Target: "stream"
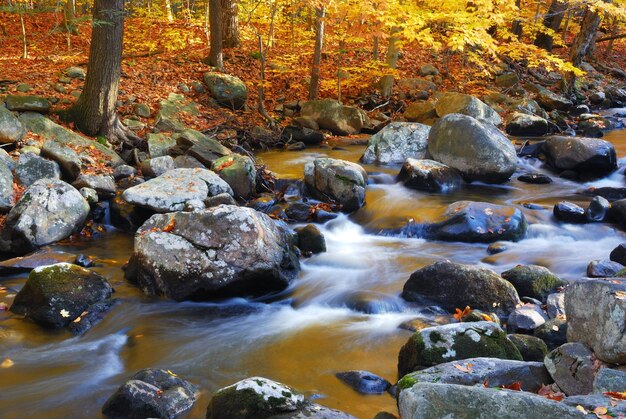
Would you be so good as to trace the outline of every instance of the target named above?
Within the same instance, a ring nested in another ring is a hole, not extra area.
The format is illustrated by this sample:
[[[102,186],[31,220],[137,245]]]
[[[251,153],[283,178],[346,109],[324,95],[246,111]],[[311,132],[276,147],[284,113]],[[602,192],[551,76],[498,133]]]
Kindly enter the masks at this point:
[[[268,301],[236,299],[215,303],[175,302],[149,297],[123,279],[122,266],[132,253],[133,236],[110,228],[97,237],[52,247],[58,250],[86,254],[99,260],[94,270],[108,278],[120,301],[103,320],[82,337],[71,337],[68,332],[49,332],[0,310],[0,360],[10,358],[15,365],[0,371],[0,416],[6,419],[31,417],[52,418],[98,418],[103,403],[122,383],[140,369],[151,367],[167,369],[201,387],[202,394],[187,417],[203,418],[213,391],[247,377],[260,375],[291,386],[315,398],[316,402],[366,419],[381,411],[396,412],[395,401],[389,394],[362,396],[337,379],[334,373],[354,369],[367,370],[396,382],[398,351],[412,333],[398,328],[403,321],[420,318],[427,323],[449,322],[449,315],[434,307],[423,307],[400,300],[399,294],[412,271],[441,258],[488,267],[499,273],[518,264],[539,264],[565,279],[574,280],[584,276],[590,260],[607,258],[611,250],[626,239],[626,234],[609,224],[561,224],[552,218],[552,206],[561,199],[585,205],[591,198],[576,193],[587,186],[625,186],[626,131],[611,131],[604,136],[615,145],[621,169],[606,178],[585,184],[564,180],[545,170],[539,161],[523,159],[511,181],[501,186],[472,184],[445,196],[414,191],[394,182],[399,167],[364,166],[370,175],[365,207],[349,216],[344,215],[319,226],[326,239],[328,252],[302,260],[302,272],[287,290]],[[506,243],[507,251],[489,256],[485,244],[452,243],[378,236],[380,230],[402,226],[410,217],[420,222],[436,218],[450,204],[463,199],[513,205],[522,209],[530,224],[527,237],[518,243]],[[272,151],[258,154],[257,159],[282,178],[302,178],[304,163],[322,155],[357,162],[366,146],[350,146],[337,150],[313,148],[297,152]],[[1,280],[7,292],[0,292],[0,303],[11,305],[14,295],[23,286],[27,273]],[[518,182],[517,175],[530,170],[550,174],[554,182],[545,186]],[[354,308],[364,300],[368,302],[365,313]],[[525,208],[524,203],[540,204],[538,209]]]

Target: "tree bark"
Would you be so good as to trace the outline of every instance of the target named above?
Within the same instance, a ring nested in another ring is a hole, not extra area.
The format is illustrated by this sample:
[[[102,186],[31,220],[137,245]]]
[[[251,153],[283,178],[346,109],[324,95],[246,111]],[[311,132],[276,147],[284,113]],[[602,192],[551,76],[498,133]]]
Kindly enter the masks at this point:
[[[64,5],[63,14],[62,30],[73,35],[77,35],[78,33],[77,28],[75,22],[75,13],[76,15],[74,0],[67,0]]]
[[[167,19],[170,23],[174,21],[174,18],[172,10],[171,0],[164,0],[165,14]]]
[[[223,70],[222,35],[221,15],[220,6],[220,0],[208,0],[210,31],[210,51],[208,56],[205,61],[210,65],[220,70]]]
[[[222,15],[222,43],[224,48],[234,48],[240,46],[240,40],[238,24],[238,0],[220,0],[220,3]]]
[[[68,117],[75,122],[75,126],[82,132],[90,136],[103,136],[113,143],[126,142],[135,143],[142,141],[121,124],[115,109],[115,104],[117,100],[121,69],[123,30],[123,0],[95,0],[93,10],[93,24],[88,66],[84,89],[74,106],[68,112]]]
[[[317,99],[319,91],[320,70],[322,50],[323,46],[325,11],[325,7],[322,6],[316,9],[316,13],[317,17],[316,22],[316,32],[313,62],[311,70],[311,79],[309,89],[309,100]]]
[[[396,68],[399,55],[398,42],[400,41],[399,37],[400,27],[393,27],[390,34],[389,43],[386,55],[386,64],[391,70]],[[381,78],[380,83],[382,93],[383,97],[387,99],[391,97],[393,88],[394,76],[392,75],[386,75]]]
[[[513,21],[511,30],[513,34],[517,36],[519,38],[521,38],[523,31],[522,21],[521,19],[517,19]],[[516,0],[516,8],[517,6],[519,12],[521,13],[521,0]]]
[[[568,8],[568,2],[565,0],[552,0],[548,11],[543,20],[543,26],[554,31],[558,31],[565,14]],[[552,35],[542,32],[538,33],[534,42],[535,45],[548,51],[552,51],[553,43],[553,39]]]

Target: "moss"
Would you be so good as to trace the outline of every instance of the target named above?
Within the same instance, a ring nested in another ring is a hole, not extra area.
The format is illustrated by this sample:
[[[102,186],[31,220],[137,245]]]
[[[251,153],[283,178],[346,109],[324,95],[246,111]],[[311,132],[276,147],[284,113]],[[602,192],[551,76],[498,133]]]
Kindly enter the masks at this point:
[[[401,389],[402,390],[407,389],[412,387],[419,382],[418,381],[412,374],[410,374],[401,378],[397,383],[397,387]]]
[[[285,402],[285,398],[273,397],[269,397],[266,401],[262,395],[249,388],[238,390],[234,387],[228,387],[216,393],[207,407],[206,418],[211,419],[233,418],[234,419],[257,419],[268,418],[284,412],[283,406]],[[262,386],[268,384],[256,379],[256,383]],[[288,397],[283,391],[286,398],[291,396],[291,392]]]
[[[335,174],[335,177],[340,180],[347,183],[356,185],[361,186],[360,182],[355,181],[355,180],[345,176],[337,174]]]
[[[444,337],[438,332],[436,331],[434,331],[429,334],[429,338],[432,343],[444,342],[445,343],[446,341]]]

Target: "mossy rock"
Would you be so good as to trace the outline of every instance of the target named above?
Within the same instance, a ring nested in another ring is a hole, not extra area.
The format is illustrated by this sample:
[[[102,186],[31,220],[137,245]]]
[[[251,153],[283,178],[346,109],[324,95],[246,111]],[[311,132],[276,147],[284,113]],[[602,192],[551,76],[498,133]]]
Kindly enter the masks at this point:
[[[256,191],[256,171],[254,163],[250,157],[237,154],[230,154],[232,155],[222,157],[214,161],[211,169],[218,174],[224,181],[230,185],[235,195],[247,199],[254,195]]]
[[[559,278],[546,268],[541,266],[533,265],[519,265],[511,269],[502,273],[502,277],[513,284],[519,295],[538,299],[544,302],[548,295],[552,293],[558,288],[567,285],[567,282]]]
[[[533,336],[521,334],[511,334],[507,336],[520,352],[524,361],[532,361],[543,362],[544,358],[548,352],[547,344],[540,338]]]

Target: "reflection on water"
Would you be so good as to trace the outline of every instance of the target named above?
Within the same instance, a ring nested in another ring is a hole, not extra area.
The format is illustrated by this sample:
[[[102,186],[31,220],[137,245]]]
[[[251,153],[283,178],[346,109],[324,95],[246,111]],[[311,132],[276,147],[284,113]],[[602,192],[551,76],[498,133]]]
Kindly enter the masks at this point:
[[[440,314],[437,308],[420,307],[403,301],[398,297],[406,280],[415,269],[442,258],[489,267],[499,273],[517,264],[541,264],[567,279],[581,279],[590,260],[605,257],[625,238],[623,233],[606,224],[571,225],[556,223],[552,217],[552,205],[563,198],[583,204],[590,199],[577,193],[588,186],[624,186],[623,170],[599,181],[583,185],[557,178],[549,185],[527,185],[516,180],[517,175],[531,171],[547,173],[539,161],[523,159],[513,180],[502,186],[474,184],[448,195],[434,195],[409,190],[392,181],[399,167],[364,166],[374,180],[368,188],[365,207],[349,217],[344,215],[321,226],[327,242],[328,252],[303,261],[302,273],[280,299],[270,304],[236,299],[213,303],[179,303],[146,297],[124,280],[121,268],[132,252],[132,237],[115,231],[61,249],[88,254],[101,260],[97,270],[109,279],[120,302],[99,325],[78,339],[63,333],[50,333],[6,313],[0,313],[0,358],[9,357],[16,363],[12,368],[0,370],[0,416],[7,418],[39,417],[53,418],[98,417],[103,402],[122,382],[141,368],[162,366],[199,385],[204,390],[190,417],[203,417],[212,391],[248,376],[259,375],[281,381],[317,397],[320,403],[366,418],[382,410],[395,411],[395,403],[390,395],[361,396],[335,378],[335,372],[350,369],[365,369],[395,381],[398,350],[410,334],[396,327],[404,321],[417,317],[433,319]],[[448,243],[377,236],[379,230],[400,226],[410,218],[423,222],[437,218],[448,205],[463,199],[515,205],[522,209],[531,224],[526,240],[507,244],[506,252],[488,256],[485,244]],[[304,163],[322,155],[358,161],[364,147],[356,146],[343,150],[314,149],[301,152],[266,152],[259,158],[280,177],[301,178]],[[9,304],[24,282],[26,274],[1,280],[8,292],[0,293],[0,301]],[[626,156],[626,132],[610,132],[605,138],[614,142],[620,156]],[[523,207],[525,203],[541,204],[534,209]]]

